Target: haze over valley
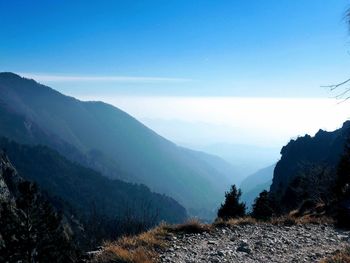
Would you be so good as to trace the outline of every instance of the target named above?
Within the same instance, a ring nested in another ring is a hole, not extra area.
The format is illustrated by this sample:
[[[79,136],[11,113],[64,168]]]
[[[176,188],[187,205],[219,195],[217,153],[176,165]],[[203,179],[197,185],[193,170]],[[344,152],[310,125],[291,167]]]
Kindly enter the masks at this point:
[[[350,263],[350,31],[350,5],[348,0],[324,1],[315,0],[215,1],[176,0],[122,1],[114,0],[0,1],[0,262],[13,263],[250,263],[293,263],[297,262]]]

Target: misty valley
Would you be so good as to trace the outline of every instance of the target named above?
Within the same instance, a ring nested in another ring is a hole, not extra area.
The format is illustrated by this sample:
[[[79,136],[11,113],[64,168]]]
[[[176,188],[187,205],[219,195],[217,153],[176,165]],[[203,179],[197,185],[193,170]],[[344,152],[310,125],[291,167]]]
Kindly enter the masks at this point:
[[[295,263],[299,262],[350,263],[350,68],[349,49],[350,8],[348,0],[326,1],[272,1],[211,1],[207,0],[147,1],[66,1],[0,1],[0,263]]]

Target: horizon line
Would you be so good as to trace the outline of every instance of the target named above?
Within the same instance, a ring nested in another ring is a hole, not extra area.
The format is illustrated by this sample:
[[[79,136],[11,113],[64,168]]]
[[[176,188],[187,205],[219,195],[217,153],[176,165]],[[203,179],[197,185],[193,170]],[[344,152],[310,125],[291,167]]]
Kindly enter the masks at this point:
[[[53,73],[54,74],[22,72],[17,73],[23,77],[30,78],[40,81],[53,82],[85,82],[89,81],[110,82],[133,83],[163,83],[161,82],[172,83],[170,82],[177,83],[190,82],[194,80],[187,78],[165,77],[143,76],[131,76],[113,75],[109,76],[105,75],[69,75]]]

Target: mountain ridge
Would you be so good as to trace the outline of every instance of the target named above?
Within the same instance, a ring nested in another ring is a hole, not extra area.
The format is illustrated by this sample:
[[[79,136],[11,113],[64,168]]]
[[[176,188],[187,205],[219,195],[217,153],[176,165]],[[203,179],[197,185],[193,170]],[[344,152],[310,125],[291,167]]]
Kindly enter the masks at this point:
[[[213,159],[211,165],[204,161],[205,157],[198,158],[199,152],[193,153],[180,147],[160,136],[123,111],[111,105],[101,102],[83,102],[71,97],[62,94],[46,86],[19,76],[13,73],[0,73],[0,114],[0,127],[3,127],[0,134],[22,143],[28,143],[22,138],[26,138],[33,144],[41,144],[46,145],[58,151],[72,161],[76,161],[85,166],[95,169],[112,178],[116,178],[131,182],[146,184],[154,191],[170,195],[189,209],[204,209],[213,211],[223,199],[223,194],[230,184],[234,183],[234,174],[231,178],[230,171],[220,171],[220,165],[215,164]],[[12,118],[5,120],[8,115],[16,116],[18,126],[15,130],[18,134],[9,132]]]
[[[321,165],[330,168],[335,174],[336,167],[343,153],[350,130],[350,121],[346,121],[340,128],[333,131],[325,131],[321,129],[314,136],[306,135],[290,141],[288,144],[281,149],[281,158],[277,163],[274,172],[272,183],[270,190],[273,193],[277,193],[282,194],[285,190],[289,183],[305,169],[314,165]]]

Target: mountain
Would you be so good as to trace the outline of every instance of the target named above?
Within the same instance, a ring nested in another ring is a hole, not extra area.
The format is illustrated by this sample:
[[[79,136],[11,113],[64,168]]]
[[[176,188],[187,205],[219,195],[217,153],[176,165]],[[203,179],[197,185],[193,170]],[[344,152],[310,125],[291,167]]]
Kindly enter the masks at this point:
[[[31,80],[23,78],[13,73],[0,73],[0,134],[21,143],[46,145],[56,150],[70,160],[94,169],[111,178],[118,178],[129,182],[145,184],[153,191],[167,194],[174,198],[188,209],[200,210],[204,209],[209,211],[215,209],[222,200],[225,192],[234,180],[234,173],[222,172],[222,161],[218,162],[213,158],[208,162],[208,156],[180,147],[158,135],[126,113],[113,106],[100,102],[84,102],[64,95],[48,87]]]
[[[157,215],[157,222],[163,221],[172,222],[182,222],[187,218],[185,209],[174,200],[164,195],[153,193],[145,186],[128,183],[115,179],[110,179],[91,169],[83,167],[77,163],[73,163],[62,156],[57,152],[45,146],[31,146],[18,144],[5,138],[0,138],[0,148],[5,150],[20,175],[27,180],[37,183],[39,187],[53,197],[57,197],[65,201],[81,215],[88,216],[94,208],[98,213],[110,218],[123,217],[128,209],[133,209],[132,213],[136,216],[146,212]]]
[[[350,121],[346,121],[342,127],[332,132],[320,130],[312,138],[309,134],[291,141],[281,149],[281,158],[277,163],[274,172],[271,188],[271,192],[282,194],[285,192],[286,188],[291,181],[299,175],[310,169],[310,167],[317,166],[327,167],[334,170],[336,167],[344,151],[344,147],[350,131]]]
[[[246,204],[248,208],[253,204],[256,197],[264,190],[269,190],[272,181],[275,165],[272,165],[265,168],[261,169],[244,179],[240,186],[240,188],[242,191],[242,199]]]

